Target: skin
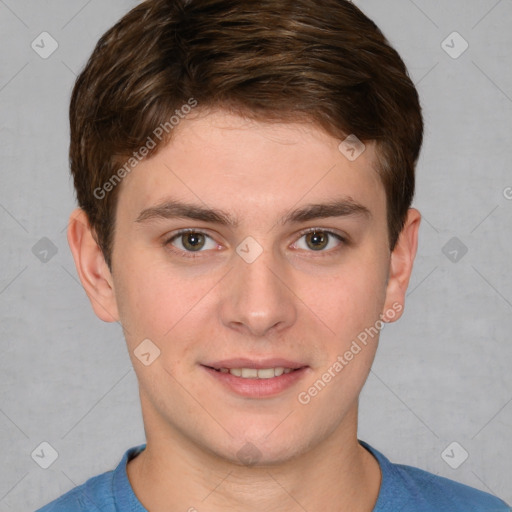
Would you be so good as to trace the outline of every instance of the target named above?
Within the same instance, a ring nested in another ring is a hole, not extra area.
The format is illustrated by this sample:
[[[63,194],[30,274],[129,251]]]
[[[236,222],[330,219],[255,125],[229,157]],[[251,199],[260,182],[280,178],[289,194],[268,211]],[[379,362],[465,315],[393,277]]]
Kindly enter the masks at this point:
[[[97,316],[106,322],[121,321],[138,382],[147,442],[146,450],[127,465],[128,477],[137,497],[150,512],[177,510],[311,511],[371,511],[377,499],[381,477],[378,461],[356,441],[358,398],[373,362],[378,340],[377,335],[305,406],[297,398],[325,373],[360,334],[381,318],[394,322],[400,317],[416,251],[420,213],[411,208],[396,248],[389,250],[385,192],[375,168],[376,157],[373,143],[352,163],[337,149],[340,141],[311,124],[254,122],[218,109],[184,119],[174,131],[174,138],[153,157],[140,163],[124,180],[120,192],[110,273],[82,209],[72,213],[68,238],[80,278]],[[309,366],[301,379],[275,397],[245,398],[223,387],[200,364],[233,357],[263,358],[282,357]],[[141,211],[171,199],[225,212],[238,221],[237,227],[185,218],[155,218],[137,223]],[[370,214],[355,214],[282,224],[279,220],[297,208],[347,198],[367,208]],[[179,229],[191,228],[209,236],[195,258],[183,256],[189,237],[179,237],[164,245]],[[150,339],[162,353],[147,367],[133,353],[143,339]],[[246,263],[235,250],[250,235],[264,251],[253,263]],[[255,465],[244,465],[236,454],[248,441],[257,447],[259,459]],[[313,227],[325,236],[328,230],[345,237],[346,243],[328,235],[320,245],[302,232]]]

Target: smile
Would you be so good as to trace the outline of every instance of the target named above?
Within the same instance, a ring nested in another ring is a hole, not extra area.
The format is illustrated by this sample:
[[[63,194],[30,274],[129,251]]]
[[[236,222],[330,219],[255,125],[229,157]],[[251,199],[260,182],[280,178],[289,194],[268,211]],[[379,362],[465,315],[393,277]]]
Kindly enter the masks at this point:
[[[201,366],[213,379],[214,383],[224,389],[239,396],[250,398],[268,398],[277,396],[286,390],[295,386],[311,372],[310,366],[301,366],[289,360],[287,366],[284,360],[262,363],[251,363],[247,361],[237,360],[215,363]]]
[[[217,371],[223,373],[229,373],[234,376],[243,378],[248,379],[268,379],[281,376],[281,375],[290,373],[296,369],[280,367],[276,367],[274,368],[264,368],[260,369],[252,368],[213,368]]]

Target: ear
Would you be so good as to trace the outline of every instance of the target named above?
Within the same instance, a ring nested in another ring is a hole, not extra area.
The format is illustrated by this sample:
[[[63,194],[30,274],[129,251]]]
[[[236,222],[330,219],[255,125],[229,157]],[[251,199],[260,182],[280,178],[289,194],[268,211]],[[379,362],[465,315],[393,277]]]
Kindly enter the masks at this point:
[[[409,208],[405,223],[394,249],[391,254],[387,288],[386,289],[386,298],[381,318],[387,322],[392,322],[397,320],[401,317],[404,307],[406,293],[412,271],[414,259],[417,251],[419,226],[420,227],[421,215],[417,209]]]
[[[68,242],[74,259],[79,278],[88,296],[95,314],[102,320],[106,322],[114,322],[119,320],[119,316],[115,296],[112,276],[101,250],[97,243],[85,211],[79,208],[71,213],[67,233]]]

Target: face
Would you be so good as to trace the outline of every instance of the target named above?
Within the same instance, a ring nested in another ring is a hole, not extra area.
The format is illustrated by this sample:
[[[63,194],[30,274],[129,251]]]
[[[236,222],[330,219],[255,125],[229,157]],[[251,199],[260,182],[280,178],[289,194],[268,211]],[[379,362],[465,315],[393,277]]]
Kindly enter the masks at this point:
[[[393,285],[393,264],[388,242],[385,192],[375,168],[376,155],[372,144],[353,162],[338,149],[339,141],[312,125],[261,123],[218,111],[182,120],[171,142],[152,158],[139,164],[123,182],[118,204],[112,263],[112,303],[107,305],[123,325],[129,352],[138,378],[148,442],[158,432],[184,440],[226,459],[239,462],[252,443],[261,462],[284,461],[317,445],[333,434],[347,429],[357,409],[357,399],[373,361],[383,313],[398,319],[405,290]],[[145,353],[146,365],[136,356]]]

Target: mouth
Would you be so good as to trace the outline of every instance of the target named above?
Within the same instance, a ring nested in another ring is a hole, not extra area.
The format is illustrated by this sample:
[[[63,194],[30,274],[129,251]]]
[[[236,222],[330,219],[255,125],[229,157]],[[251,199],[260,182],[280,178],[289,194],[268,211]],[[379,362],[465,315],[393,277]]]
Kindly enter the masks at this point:
[[[290,388],[308,373],[309,366],[297,362],[281,359],[275,359],[260,361],[256,361],[243,358],[219,361],[201,365],[213,379],[231,392],[245,397],[260,398],[275,396]]]
[[[278,367],[263,368],[259,369],[255,368],[222,368],[207,367],[220,373],[228,373],[232,375],[246,379],[269,379],[300,370],[302,367],[298,368]]]
[[[274,377],[279,377],[284,374],[295,372],[302,368],[285,368],[281,366],[274,368],[215,368],[208,366],[206,367],[221,373],[230,373],[230,374],[243,379],[271,379]]]

